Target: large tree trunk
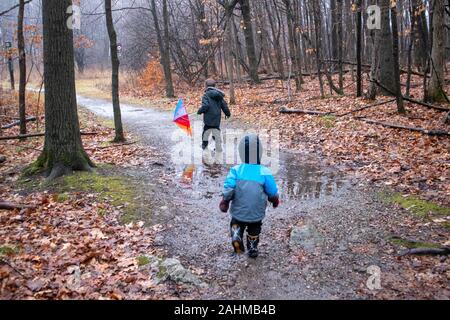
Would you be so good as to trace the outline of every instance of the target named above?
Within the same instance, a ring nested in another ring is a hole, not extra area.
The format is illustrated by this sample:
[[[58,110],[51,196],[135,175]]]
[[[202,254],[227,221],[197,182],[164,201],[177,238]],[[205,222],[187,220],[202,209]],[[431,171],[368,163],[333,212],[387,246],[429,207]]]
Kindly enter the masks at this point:
[[[33,167],[47,169],[48,178],[52,179],[76,170],[90,170],[93,165],[83,148],[81,139],[77,109],[76,93],[75,88],[73,31],[67,27],[67,8],[72,5],[72,0],[42,0],[44,60],[45,106],[45,139],[44,150]]]
[[[432,19],[433,28],[433,41],[430,65],[431,67],[431,78],[427,92],[427,101],[445,101],[445,94],[443,90],[444,72],[445,42],[445,32],[444,19],[445,15],[444,4],[443,0],[432,0],[433,20]]]
[[[18,41],[19,61],[20,76],[19,79],[19,110],[20,130],[20,134],[23,135],[27,133],[26,126],[26,103],[25,99],[26,89],[26,60],[25,45],[23,27],[24,22],[24,18],[25,0],[20,0],[19,5],[18,20],[17,37]]]
[[[394,73],[395,91],[396,95],[397,107],[398,112],[402,114],[407,113],[404,107],[403,96],[401,90],[400,74],[399,59],[399,41],[398,37],[397,16],[397,12],[395,4],[391,6],[391,15],[392,33],[393,49]]]
[[[112,69],[112,97],[114,117],[115,129],[115,135],[114,142],[121,142],[125,141],[121,117],[120,103],[119,92],[119,68],[120,62],[118,57],[117,42],[117,37],[113,22],[111,3],[111,0],[105,0],[105,4],[106,22],[108,33],[110,41],[111,63]]]
[[[393,51],[393,44],[391,27],[390,10],[390,0],[380,0],[381,8],[381,24],[380,47],[380,83],[384,86],[389,89],[393,92],[396,92],[395,87],[395,83]],[[383,94],[390,95],[390,93],[383,90]]]
[[[256,53],[255,43],[254,39],[252,19],[251,12],[250,4],[249,0],[239,0],[241,8],[243,18],[244,26],[244,31],[246,46],[247,54],[249,62],[249,75],[254,83],[260,83],[258,72],[258,66],[259,62]]]

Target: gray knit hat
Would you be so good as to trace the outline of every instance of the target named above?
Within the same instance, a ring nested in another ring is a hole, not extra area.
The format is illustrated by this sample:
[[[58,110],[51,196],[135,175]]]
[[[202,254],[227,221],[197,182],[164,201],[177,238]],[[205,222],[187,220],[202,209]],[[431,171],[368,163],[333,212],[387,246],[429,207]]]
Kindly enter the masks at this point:
[[[216,81],[214,79],[210,78],[205,81],[206,87],[215,87],[216,85]]]
[[[261,164],[261,160],[263,152],[263,147],[257,134],[251,134],[244,137],[241,141],[239,145],[239,154],[242,162],[249,164]]]

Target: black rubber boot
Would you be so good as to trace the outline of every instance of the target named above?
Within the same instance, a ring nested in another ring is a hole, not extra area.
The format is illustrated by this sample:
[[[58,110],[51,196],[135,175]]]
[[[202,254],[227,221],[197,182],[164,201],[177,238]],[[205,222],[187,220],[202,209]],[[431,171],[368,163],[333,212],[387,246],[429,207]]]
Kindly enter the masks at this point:
[[[250,258],[254,258],[258,257],[259,251],[258,253],[259,236],[253,236],[247,235],[247,243],[248,255]]]
[[[231,233],[232,243],[234,250],[236,254],[241,254],[245,252],[245,250],[243,240],[243,232],[242,228],[238,225],[234,223],[231,227]]]

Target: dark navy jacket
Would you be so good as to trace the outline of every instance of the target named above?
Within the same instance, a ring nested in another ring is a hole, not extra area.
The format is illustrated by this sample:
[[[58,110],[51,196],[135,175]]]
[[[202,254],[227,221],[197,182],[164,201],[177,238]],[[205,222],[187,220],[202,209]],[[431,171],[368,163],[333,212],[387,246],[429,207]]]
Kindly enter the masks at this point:
[[[231,116],[231,113],[225,100],[224,101],[225,94],[221,91],[212,87],[206,88],[206,90],[204,95],[202,99],[202,107],[199,109],[198,114],[204,114],[204,124],[209,127],[214,128],[220,128],[221,120],[221,116],[222,110],[228,118]]]

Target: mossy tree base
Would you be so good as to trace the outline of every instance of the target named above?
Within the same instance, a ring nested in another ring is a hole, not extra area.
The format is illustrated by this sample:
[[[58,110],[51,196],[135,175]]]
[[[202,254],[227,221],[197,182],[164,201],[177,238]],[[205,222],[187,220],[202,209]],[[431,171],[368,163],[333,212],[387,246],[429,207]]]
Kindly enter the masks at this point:
[[[95,165],[89,158],[85,151],[82,149],[77,151],[69,151],[64,153],[60,153],[57,155],[44,150],[37,160],[25,170],[24,175],[30,176],[40,172],[44,172],[46,176],[47,180],[52,180],[65,175],[73,173],[73,171],[86,171],[91,172]]]
[[[431,103],[436,102],[436,103],[447,102],[447,97],[444,91],[440,88],[437,88],[439,89],[433,91],[429,89],[426,99],[426,101]]]

